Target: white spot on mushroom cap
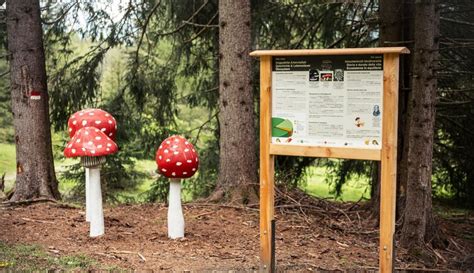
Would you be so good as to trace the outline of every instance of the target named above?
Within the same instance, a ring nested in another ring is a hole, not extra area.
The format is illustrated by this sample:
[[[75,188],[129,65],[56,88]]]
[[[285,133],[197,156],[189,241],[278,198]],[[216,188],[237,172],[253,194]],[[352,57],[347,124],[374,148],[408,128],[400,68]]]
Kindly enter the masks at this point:
[[[97,145],[98,150],[99,149],[103,147],[100,143],[99,145]]]
[[[192,171],[196,171],[196,168],[192,168]]]
[[[96,153],[95,150],[91,150],[91,153],[94,154]]]
[[[113,145],[111,143],[107,143],[107,146],[110,147]]]
[[[72,130],[72,128],[68,128],[68,131],[71,132]]]
[[[168,171],[164,168],[162,168],[161,171],[166,172]]]
[[[176,173],[174,172],[172,172],[172,176],[176,176]]]
[[[93,142],[91,141],[88,142],[89,145],[93,145]]]
[[[89,132],[87,131],[85,131],[85,135],[89,135]]]
[[[110,137],[114,135],[113,134],[112,132],[110,133],[109,134]]]
[[[178,151],[174,151],[173,153],[174,155],[178,155],[180,153]]]
[[[184,152],[189,152],[189,150],[190,149],[186,148],[185,147]]]
[[[99,136],[96,136],[95,138],[96,140],[100,140],[103,139]]]
[[[77,123],[77,120],[73,120],[72,123],[74,125],[78,124]]]
[[[165,148],[164,153],[168,153],[169,152],[167,148],[166,150]]]
[[[176,166],[181,166],[182,164],[182,162],[176,162]]]
[[[184,172],[181,174],[186,175],[187,175],[187,172]]]
[[[112,121],[112,120],[109,119],[108,122],[110,124],[114,123]]]
[[[162,156],[160,155],[158,157],[160,161],[162,158]]]
[[[85,113],[81,112],[80,111],[79,116],[83,116],[84,114]]]
[[[87,120],[83,120],[82,123],[83,127],[84,126],[87,124]]]
[[[100,120],[96,120],[95,123],[96,124],[100,124],[102,122]]]
[[[169,162],[171,161],[171,160],[169,158],[164,161]]]
[[[80,143],[81,141],[82,140],[78,138],[76,141],[76,143]]]
[[[71,148],[72,146],[72,144],[70,144],[69,143],[68,148]]]
[[[100,131],[105,132],[107,129],[105,127],[100,129],[102,130]]]
[[[192,163],[192,160],[187,160],[188,163]]]
[[[109,117],[111,115],[107,113],[106,112],[105,117]]]
[[[89,115],[92,116],[94,115],[94,112],[90,112]]]
[[[173,148],[176,149],[178,148],[178,145],[173,145]]]
[[[188,145],[190,143],[187,141],[186,140],[185,145]]]
[[[81,149],[82,151],[86,151],[86,150],[83,146]]]
[[[170,141],[166,141],[166,144],[170,144]]]
[[[76,149],[71,149],[71,151],[74,155],[76,153]]]
[[[106,148],[106,151],[110,151],[110,149],[108,148]]]

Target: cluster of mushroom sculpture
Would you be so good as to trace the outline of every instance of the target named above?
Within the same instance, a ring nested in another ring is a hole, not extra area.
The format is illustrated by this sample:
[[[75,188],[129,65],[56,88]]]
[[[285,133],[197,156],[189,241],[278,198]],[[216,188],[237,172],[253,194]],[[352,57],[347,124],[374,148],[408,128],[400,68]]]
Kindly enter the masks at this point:
[[[68,119],[68,131],[71,138],[63,152],[66,157],[81,157],[81,165],[85,168],[86,186],[86,221],[90,222],[90,237],[96,237],[104,234],[104,220],[102,202],[102,195],[100,179],[100,167],[105,161],[105,156],[118,152],[118,146],[114,141],[116,133],[117,127],[116,121],[112,115],[100,109],[86,109],[75,113]]]
[[[116,120],[108,113],[100,109],[86,109],[75,113],[68,119],[68,131],[71,139],[67,144],[63,154],[67,157],[80,157],[82,165],[86,172],[86,221],[90,222],[90,237],[96,237],[104,234],[104,222],[100,176],[100,167],[105,161],[105,156],[118,152],[118,145],[114,142],[117,128]],[[168,238],[175,239],[184,237],[184,219],[181,202],[181,179],[188,178],[196,173],[199,163],[198,155],[193,145],[181,136],[173,135],[162,142],[156,152],[156,161],[159,173],[170,179],[170,184],[168,214]]]

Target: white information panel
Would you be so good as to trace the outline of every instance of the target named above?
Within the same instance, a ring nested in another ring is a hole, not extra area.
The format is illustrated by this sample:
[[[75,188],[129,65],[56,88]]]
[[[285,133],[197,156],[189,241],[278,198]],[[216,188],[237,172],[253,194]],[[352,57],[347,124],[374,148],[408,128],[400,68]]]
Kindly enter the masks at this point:
[[[272,66],[272,143],[278,144],[295,145],[381,149],[382,121],[383,75],[383,55],[336,55],[328,56],[273,57]]]

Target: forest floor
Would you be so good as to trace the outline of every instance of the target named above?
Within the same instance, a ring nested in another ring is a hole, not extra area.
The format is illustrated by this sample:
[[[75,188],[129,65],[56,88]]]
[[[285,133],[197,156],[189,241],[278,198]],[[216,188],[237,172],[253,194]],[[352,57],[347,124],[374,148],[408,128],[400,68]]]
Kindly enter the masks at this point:
[[[106,235],[96,238],[89,238],[83,209],[61,203],[48,202],[21,206],[0,207],[0,269],[30,270],[32,262],[35,269],[65,269],[61,264],[47,262],[52,260],[61,261],[70,268],[87,269],[116,269],[184,271],[232,270],[253,271],[258,269],[259,257],[259,215],[257,209],[234,206],[202,203],[188,203],[184,205],[186,228],[185,240],[168,240],[166,224],[167,207],[162,204],[123,205],[105,208]],[[276,217],[276,256],[278,269],[293,271],[335,270],[372,270],[378,268],[378,230],[368,213],[355,203],[336,203],[314,199],[308,204],[300,207],[296,200],[292,203],[277,202]],[[474,215],[471,211],[460,214],[450,214],[439,217],[440,226],[449,239],[449,247],[444,250],[434,250],[434,263],[426,264],[408,255],[405,250],[397,248],[396,267],[400,269],[426,268],[463,270],[474,269]],[[34,254],[42,251],[45,255]],[[30,260],[29,264],[22,260]]]

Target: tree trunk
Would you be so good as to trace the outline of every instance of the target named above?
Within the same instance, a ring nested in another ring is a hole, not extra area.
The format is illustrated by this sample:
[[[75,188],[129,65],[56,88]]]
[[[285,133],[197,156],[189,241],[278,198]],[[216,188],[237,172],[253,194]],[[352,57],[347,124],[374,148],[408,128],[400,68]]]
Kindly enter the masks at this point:
[[[437,2],[432,0],[415,1],[414,12],[414,36],[412,89],[408,104],[410,113],[408,123],[409,127],[406,206],[401,240],[403,246],[418,253],[433,236],[428,233],[433,233],[436,228],[433,218],[431,194],[431,184],[435,111],[437,82],[435,71],[438,53],[438,39],[439,17],[437,13]]]
[[[17,168],[15,191],[12,197],[13,201],[23,200],[40,197],[51,198],[60,198],[54,170],[54,164],[52,151],[46,73],[40,16],[39,0],[7,0],[7,33],[11,80],[11,94],[15,133]]]
[[[219,2],[219,99],[220,153],[219,172],[216,190],[210,200],[221,200],[241,203],[256,202],[257,168],[255,119],[253,93],[251,82],[251,63],[249,55],[251,40],[250,17],[250,0],[244,0],[238,1],[224,0]]]
[[[399,112],[398,121],[397,166],[397,219],[402,217],[405,206],[407,178],[407,163],[409,128],[407,121],[409,112],[407,110],[408,100],[411,83],[411,55],[403,55],[400,59],[400,64],[399,101],[398,108]],[[408,47],[411,51],[413,48],[413,28],[412,30],[413,20],[412,1],[386,0],[381,0],[380,5],[380,16],[381,20],[380,35],[380,46],[403,46]],[[379,203],[373,202],[374,207],[374,211],[378,209]]]
[[[380,8],[379,12],[381,21],[380,26],[380,36],[379,45],[383,47],[402,46],[399,41],[402,41],[403,31],[403,1],[395,0],[380,0]],[[378,162],[375,167],[375,171],[372,175],[372,195],[371,197],[372,215],[379,219],[380,201],[380,162]],[[397,154],[402,155],[403,139],[401,132],[403,132],[403,122],[401,121],[403,116],[400,105],[403,100],[403,92],[399,92],[400,97],[399,104],[399,115],[398,149]],[[400,160],[398,160],[397,167],[398,165],[397,174],[400,174]],[[400,185],[400,179],[397,179],[397,186]],[[400,84],[400,88],[404,85]]]

